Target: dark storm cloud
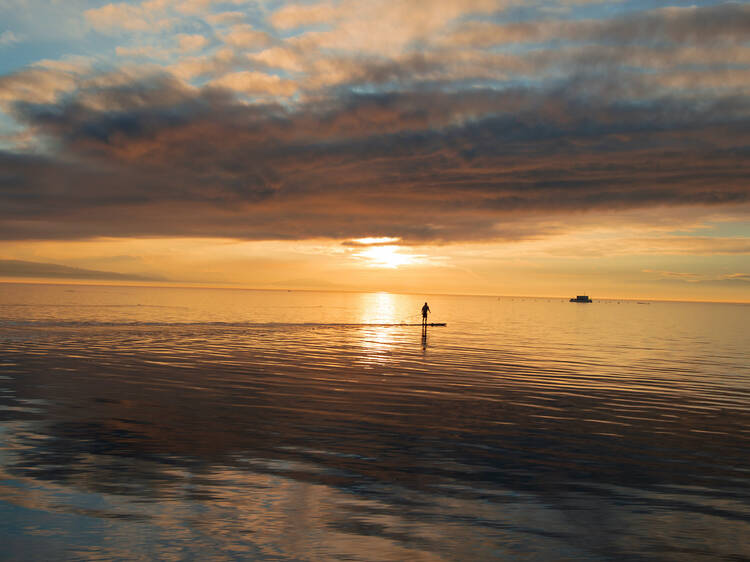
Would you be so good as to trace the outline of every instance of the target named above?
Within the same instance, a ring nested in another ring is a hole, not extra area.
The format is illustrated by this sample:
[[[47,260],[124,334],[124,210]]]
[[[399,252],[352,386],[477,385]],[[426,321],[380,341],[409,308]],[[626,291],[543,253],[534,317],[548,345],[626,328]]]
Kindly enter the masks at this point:
[[[474,89],[456,92],[423,88],[407,92],[337,96],[296,106],[242,104],[222,89],[190,89],[170,77],[157,75],[114,86],[91,86],[55,103],[16,102],[11,106],[15,118],[47,137],[55,148],[48,156],[0,153],[0,236],[5,239],[68,238],[99,236],[227,236],[251,239],[349,238],[371,236],[398,236],[409,242],[529,237],[535,233],[513,227],[517,218],[531,215],[671,205],[736,205],[750,202],[750,104],[742,95],[701,99],[665,97],[627,102],[622,92],[638,84],[621,85],[617,76],[583,76],[543,88]]]

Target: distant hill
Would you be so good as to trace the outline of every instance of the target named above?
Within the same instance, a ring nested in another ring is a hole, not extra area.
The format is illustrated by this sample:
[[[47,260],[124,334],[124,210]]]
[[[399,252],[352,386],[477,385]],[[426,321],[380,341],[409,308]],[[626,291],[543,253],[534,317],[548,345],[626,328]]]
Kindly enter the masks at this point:
[[[161,277],[93,270],[48,263],[33,262],[18,260],[0,260],[0,277],[37,277],[41,278],[107,280],[132,281],[165,281]]]

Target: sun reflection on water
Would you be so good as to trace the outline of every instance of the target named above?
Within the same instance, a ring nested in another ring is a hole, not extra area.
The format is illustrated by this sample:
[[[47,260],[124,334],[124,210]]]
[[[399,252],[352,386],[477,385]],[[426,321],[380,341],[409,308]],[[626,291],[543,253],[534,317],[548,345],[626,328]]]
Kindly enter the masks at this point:
[[[361,343],[364,352],[363,356],[366,363],[383,363],[395,343],[393,328],[387,324],[397,324],[401,321],[397,316],[397,308],[395,296],[389,293],[382,292],[371,294],[363,294],[361,303],[360,324],[368,324],[361,329]]]
[[[360,324],[398,324],[401,319],[397,317],[398,315],[395,295],[384,292],[363,294],[361,300]]]

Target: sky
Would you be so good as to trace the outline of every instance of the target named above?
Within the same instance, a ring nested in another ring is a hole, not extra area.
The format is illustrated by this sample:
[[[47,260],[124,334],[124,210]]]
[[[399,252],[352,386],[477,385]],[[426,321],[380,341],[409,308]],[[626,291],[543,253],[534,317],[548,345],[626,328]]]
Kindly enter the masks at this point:
[[[155,0],[116,2],[85,0],[0,0],[0,279],[68,279],[245,287],[481,294],[750,301],[750,2],[616,0],[333,0],[329,1],[237,0]]]

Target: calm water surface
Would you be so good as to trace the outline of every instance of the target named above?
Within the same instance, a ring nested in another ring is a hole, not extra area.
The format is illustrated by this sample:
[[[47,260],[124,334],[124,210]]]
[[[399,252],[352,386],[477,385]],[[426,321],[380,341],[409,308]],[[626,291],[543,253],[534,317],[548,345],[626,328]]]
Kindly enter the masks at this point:
[[[429,296],[433,321],[449,323],[422,336],[418,315],[424,296],[0,284],[0,558],[10,560],[74,559],[441,560],[746,560],[750,558],[750,305],[602,301],[585,306],[555,299]]]

